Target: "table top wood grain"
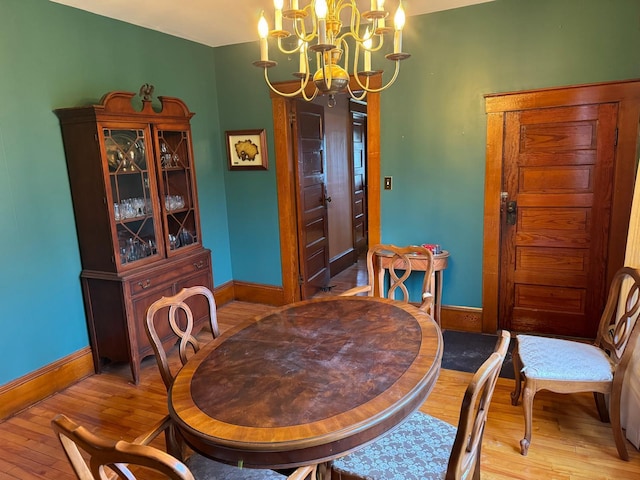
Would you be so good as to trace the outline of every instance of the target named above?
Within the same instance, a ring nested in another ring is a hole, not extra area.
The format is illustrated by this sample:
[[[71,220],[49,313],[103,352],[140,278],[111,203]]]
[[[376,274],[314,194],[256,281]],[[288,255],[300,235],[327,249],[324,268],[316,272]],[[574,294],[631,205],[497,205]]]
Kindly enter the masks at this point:
[[[245,321],[203,347],[179,372],[169,393],[169,412],[190,446],[200,453],[224,462],[259,468],[285,468],[328,461],[343,455],[373,440],[400,423],[423,403],[434,386],[439,374],[443,348],[442,333],[430,316],[411,305],[373,297],[324,297],[283,306],[255,319]]]

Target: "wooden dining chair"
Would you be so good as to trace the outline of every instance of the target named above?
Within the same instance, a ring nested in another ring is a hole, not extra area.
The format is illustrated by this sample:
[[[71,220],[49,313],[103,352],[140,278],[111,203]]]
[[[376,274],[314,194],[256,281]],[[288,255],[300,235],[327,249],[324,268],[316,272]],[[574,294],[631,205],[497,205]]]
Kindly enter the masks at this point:
[[[418,272],[424,275],[422,279],[421,300],[419,308],[431,314],[433,305],[433,295],[431,288],[433,271],[433,255],[430,249],[420,246],[412,246],[400,247],[389,244],[378,244],[368,249],[367,256],[368,284],[352,288],[340,295],[349,296],[366,293],[370,296],[378,296],[384,298],[397,298],[405,302],[409,302],[409,292],[406,283],[412,272]],[[419,255],[425,258],[420,260],[422,265],[420,271],[413,269],[411,255]],[[387,287],[386,272],[388,272],[388,289]]]
[[[196,461],[188,460],[186,464],[165,452],[147,444],[168,427],[167,419],[151,432],[131,442],[122,440],[114,441],[102,437],[77,424],[61,413],[52,420],[52,427],[63,448],[75,474],[79,480],[99,480],[148,478],[150,471],[162,474],[173,480],[227,480],[239,478],[246,480],[303,480],[308,479],[315,480],[317,465],[299,467],[288,477],[271,470],[263,469],[241,469],[209,460],[201,456],[194,457]],[[242,477],[237,476],[238,472],[242,472]]]
[[[511,396],[513,405],[517,405],[521,394],[525,421],[525,434],[520,443],[522,455],[527,455],[532,435],[532,416],[534,395],[541,389],[559,393],[593,392],[600,419],[604,422],[611,421],[615,443],[620,457],[625,460],[629,459],[620,419],[620,405],[623,380],[640,332],[637,321],[640,308],[640,270],[623,266],[615,275],[610,288],[607,302],[600,320],[597,336],[593,345],[576,341],[530,335],[517,335],[513,356],[515,379],[515,389]],[[608,408],[605,397],[609,397]]]
[[[175,376],[170,367],[166,348],[171,348],[178,342],[178,351],[182,366],[186,363],[191,354],[197,352],[200,348],[200,344],[193,334],[194,324],[194,317],[193,312],[187,301],[199,297],[204,297],[208,304],[210,327],[214,338],[219,337],[216,306],[212,292],[204,286],[194,286],[183,289],[175,295],[167,297],[162,297],[153,303],[147,310],[145,328],[156,358],[163,381],[168,391]]]
[[[466,390],[462,403],[459,422],[457,427],[419,411],[410,415],[408,419],[397,428],[364,448],[334,461],[332,475],[333,480],[365,479],[370,480],[429,480],[436,479],[457,480],[465,478],[480,480],[481,445],[488,411],[499,373],[508,349],[510,338],[509,331],[500,331],[494,351],[473,376]]]
[[[215,301],[210,290],[202,285],[183,289],[174,296],[162,297],[151,305],[147,311],[145,328],[156,356],[156,360],[165,386],[169,390],[178,371],[172,372],[165,347],[170,348],[178,342],[178,353],[182,367],[186,364],[191,355],[200,350],[200,344],[193,334],[193,313],[186,300],[202,295],[207,299],[212,331],[214,338],[219,337]],[[268,470],[256,470],[225,465],[211,460],[194,452],[189,452],[177,427],[170,421],[166,434],[168,451],[177,458],[182,459],[197,473],[196,478],[234,480],[254,480],[285,477],[272,477]],[[168,329],[172,334],[167,342]]]

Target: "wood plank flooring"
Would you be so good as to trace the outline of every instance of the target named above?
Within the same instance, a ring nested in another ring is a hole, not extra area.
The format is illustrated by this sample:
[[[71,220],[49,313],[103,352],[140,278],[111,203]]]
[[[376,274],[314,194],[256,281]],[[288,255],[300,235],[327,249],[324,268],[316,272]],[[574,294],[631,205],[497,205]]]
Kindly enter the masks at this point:
[[[616,479],[640,479],[640,453],[629,443],[631,459],[628,463],[618,459],[610,426],[599,422],[592,395],[588,394],[568,396],[539,392],[534,403],[533,439],[528,457],[519,454],[519,442],[523,434],[522,406],[512,407],[509,395],[513,387],[513,380],[499,379],[491,406],[482,449],[482,479],[565,479],[577,480]],[[149,357],[142,362],[140,386],[129,384],[129,369],[125,366],[113,366],[103,374],[90,377],[0,423],[0,479],[42,479],[71,480],[75,478],[50,427],[50,420],[58,413],[63,413],[92,430],[113,438],[134,439],[167,413],[166,393],[154,359]],[[457,425],[461,398],[472,374],[443,370],[435,389],[420,410]],[[263,313],[272,307],[256,304],[233,302],[218,309],[220,327],[222,332],[242,319]],[[172,362],[177,365],[177,353],[173,351]],[[210,338],[210,334],[204,331],[199,338]],[[162,440],[156,443],[162,449]]]

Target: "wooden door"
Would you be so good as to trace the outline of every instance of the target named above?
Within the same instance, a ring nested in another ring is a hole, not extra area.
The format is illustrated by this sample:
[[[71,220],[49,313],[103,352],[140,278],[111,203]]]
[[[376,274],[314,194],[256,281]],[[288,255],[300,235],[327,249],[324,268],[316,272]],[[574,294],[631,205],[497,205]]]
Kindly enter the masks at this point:
[[[297,144],[297,180],[298,189],[297,200],[298,234],[300,261],[300,273],[301,295],[303,299],[309,298],[319,291],[328,286],[330,278],[326,186],[326,161],[324,153],[324,107],[319,105],[296,100],[295,127],[295,140]]]
[[[367,138],[366,133],[367,129],[366,118],[366,105],[355,104],[351,102],[351,111],[352,147],[353,176],[352,195],[353,232],[354,250],[359,254],[366,251],[368,247],[367,202],[367,190],[366,161],[367,155],[366,148]]]
[[[501,234],[500,302],[499,311],[501,327],[512,330],[585,337],[594,337],[606,297],[607,260],[612,198],[618,104],[604,103],[506,112],[505,124]]]

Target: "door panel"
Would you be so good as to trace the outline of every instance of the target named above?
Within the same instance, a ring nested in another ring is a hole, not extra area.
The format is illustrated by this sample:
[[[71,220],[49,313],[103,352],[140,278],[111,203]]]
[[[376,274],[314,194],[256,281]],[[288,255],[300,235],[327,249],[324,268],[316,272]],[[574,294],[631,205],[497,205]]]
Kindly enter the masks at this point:
[[[569,107],[560,107],[508,112],[505,116],[505,127],[503,192],[507,193],[502,208],[500,292],[500,323],[503,327],[518,331],[533,331],[551,334],[594,337],[605,299],[606,257],[610,225],[617,104],[611,103]],[[506,201],[516,203],[515,222],[509,220]]]
[[[366,203],[367,199],[366,187],[367,183],[366,174],[366,131],[367,127],[366,120],[366,111],[357,111],[351,110],[352,141],[353,181],[353,221],[354,249],[359,253],[366,252],[368,245],[367,207]]]
[[[295,139],[297,151],[298,203],[297,213],[298,217],[298,236],[300,243],[300,261],[301,295],[303,299],[309,298],[328,285],[330,276],[326,195],[326,162],[324,156],[324,107],[310,103],[296,101]]]

